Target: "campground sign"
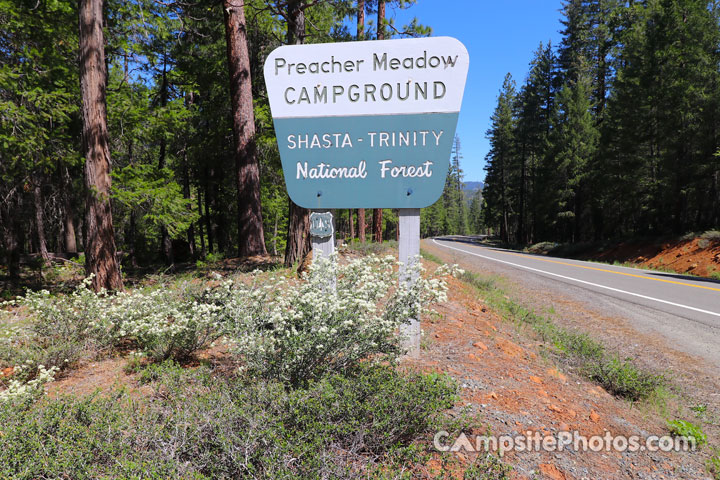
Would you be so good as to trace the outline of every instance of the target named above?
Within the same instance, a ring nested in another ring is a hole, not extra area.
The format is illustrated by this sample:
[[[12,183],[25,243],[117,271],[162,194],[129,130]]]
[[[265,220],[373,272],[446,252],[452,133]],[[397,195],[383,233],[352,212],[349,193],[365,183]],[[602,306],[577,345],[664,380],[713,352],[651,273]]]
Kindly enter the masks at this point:
[[[274,50],[265,62],[264,72],[288,194],[296,204],[311,209],[354,208],[421,208],[433,203],[442,195],[469,64],[468,50],[457,40],[449,37],[286,46]]]

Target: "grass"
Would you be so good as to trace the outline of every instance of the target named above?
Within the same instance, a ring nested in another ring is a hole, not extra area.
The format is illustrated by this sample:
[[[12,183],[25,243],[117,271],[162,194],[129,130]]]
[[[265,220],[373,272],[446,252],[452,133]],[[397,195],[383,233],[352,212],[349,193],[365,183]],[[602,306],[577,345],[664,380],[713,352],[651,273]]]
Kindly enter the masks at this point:
[[[378,255],[383,254],[393,249],[397,249],[398,245],[396,240],[391,240],[385,241],[381,243],[372,242],[372,241],[361,242],[358,240],[354,240],[348,245],[348,249],[357,253],[364,255],[372,255],[370,254]]]
[[[530,326],[536,334],[546,342],[555,354],[561,357],[586,377],[598,383],[609,392],[620,397],[634,401],[647,399],[664,389],[666,381],[664,377],[639,367],[631,359],[622,359],[618,355],[608,352],[604,345],[593,339],[588,335],[558,326],[549,319],[512,300],[497,284],[496,280],[478,275],[472,272],[465,272],[460,279],[476,288],[488,305],[505,318],[521,325]]]

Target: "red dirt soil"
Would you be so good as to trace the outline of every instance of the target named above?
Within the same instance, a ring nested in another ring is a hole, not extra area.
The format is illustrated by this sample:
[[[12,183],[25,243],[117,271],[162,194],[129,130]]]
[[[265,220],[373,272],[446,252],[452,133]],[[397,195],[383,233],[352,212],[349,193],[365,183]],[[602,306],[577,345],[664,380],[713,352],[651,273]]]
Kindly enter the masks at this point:
[[[695,238],[690,240],[680,240],[670,241],[659,244],[643,244],[635,242],[622,243],[599,254],[591,255],[589,259],[609,262],[619,261],[632,263],[642,267],[674,271],[678,273],[686,273],[710,278],[714,274],[720,274],[720,242],[701,238]]]

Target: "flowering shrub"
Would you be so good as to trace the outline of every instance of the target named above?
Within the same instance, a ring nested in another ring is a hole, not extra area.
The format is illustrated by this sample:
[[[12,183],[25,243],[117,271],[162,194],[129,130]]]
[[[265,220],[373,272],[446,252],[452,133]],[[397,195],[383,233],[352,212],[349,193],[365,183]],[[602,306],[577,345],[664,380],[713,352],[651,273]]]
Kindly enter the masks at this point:
[[[20,378],[10,379],[7,389],[0,391],[0,402],[11,401],[22,401],[28,399],[33,399],[42,395],[44,391],[43,385],[54,380],[55,375],[60,369],[54,366],[47,369],[42,365],[38,365],[36,369],[37,373],[33,379],[28,381],[20,380],[23,369],[22,367],[14,367],[14,374]]]
[[[169,358],[184,358],[220,337],[221,329],[219,323],[219,307],[211,304],[200,302],[187,295],[165,289],[157,289],[151,292],[120,293],[114,297],[99,320],[117,341],[128,338],[134,340],[142,351],[154,360],[163,360]]]
[[[293,283],[273,278],[268,284],[257,281],[252,286],[228,282],[209,294],[207,301],[221,306],[227,333],[249,372],[265,377],[278,379],[290,385],[297,386],[328,372],[340,372],[357,365],[361,360],[379,355],[388,360],[402,353],[396,331],[400,323],[415,315],[430,303],[444,298],[447,286],[442,278],[422,279],[420,262],[416,262],[411,273],[421,277],[412,287],[402,286],[397,289],[398,277],[395,258],[367,256],[342,266],[331,260],[324,259],[314,263],[304,282]],[[450,273],[447,268],[437,272],[442,275]]]
[[[102,313],[108,297],[104,293],[97,295],[86,288],[91,279],[87,279],[69,295],[61,297],[52,296],[46,289],[36,292],[28,291],[24,297],[14,301],[6,302],[0,306],[13,306],[26,308],[15,310],[15,315],[21,317],[29,309],[30,319],[19,318],[11,328],[14,334],[4,336],[0,335],[0,363],[22,365],[41,365],[56,366],[62,369],[73,364],[88,352],[105,347],[110,340],[102,328],[97,325],[96,320]],[[31,375],[36,372],[31,369],[27,373]]]
[[[444,300],[447,286],[443,277],[454,272],[451,268],[441,266],[433,277],[425,278],[419,260],[403,274],[418,279],[414,283],[398,282],[397,263],[393,257],[369,256],[341,265],[334,259],[324,259],[314,263],[304,281],[289,281],[278,277],[265,282],[256,273],[251,284],[229,281],[216,288],[195,292],[186,284],[114,294],[92,292],[87,286],[91,279],[87,279],[68,296],[56,297],[46,291],[30,292],[12,304],[28,309],[31,321],[16,327],[13,335],[0,336],[0,365],[26,365],[25,377],[16,381],[33,381],[43,375],[40,365],[50,365],[52,373],[65,368],[91,352],[129,342],[154,360],[185,357],[225,335],[243,361],[244,368],[249,372],[296,386],[328,373],[343,372],[370,358],[394,359],[401,352],[397,329],[402,322],[417,317],[431,303]]]

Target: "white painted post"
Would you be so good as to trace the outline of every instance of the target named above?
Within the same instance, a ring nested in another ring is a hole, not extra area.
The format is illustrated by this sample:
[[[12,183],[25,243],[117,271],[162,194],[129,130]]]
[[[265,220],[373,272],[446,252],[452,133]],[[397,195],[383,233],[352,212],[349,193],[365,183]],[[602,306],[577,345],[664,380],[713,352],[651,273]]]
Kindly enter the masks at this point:
[[[411,284],[417,280],[417,273],[413,272],[412,268],[417,261],[420,251],[420,209],[399,209],[399,261],[401,262],[400,273],[400,282]],[[408,323],[403,323],[400,328],[400,332],[404,339],[403,347],[407,350],[408,356],[416,358],[420,357],[420,346],[421,332],[419,319],[414,319],[410,318]]]

